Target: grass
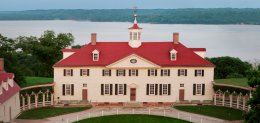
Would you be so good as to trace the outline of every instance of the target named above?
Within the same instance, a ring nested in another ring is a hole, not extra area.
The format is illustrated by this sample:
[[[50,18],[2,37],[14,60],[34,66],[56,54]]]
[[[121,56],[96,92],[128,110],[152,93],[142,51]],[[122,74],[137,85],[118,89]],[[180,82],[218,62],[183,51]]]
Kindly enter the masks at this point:
[[[148,115],[138,115],[130,114],[127,114],[123,115],[114,115],[108,116],[98,117],[87,119],[82,120],[75,123],[190,123],[187,121],[181,120],[173,118],[160,116]]]
[[[247,78],[231,78],[229,79],[216,79],[215,82],[221,84],[238,85],[236,86],[248,87],[249,86],[247,82],[248,82]]]
[[[34,86],[35,85],[48,84],[53,82],[53,78],[41,77],[30,77],[29,76],[25,77],[26,84],[25,82],[22,86],[23,87]]]
[[[193,113],[200,114],[204,115],[218,118],[226,120],[243,120],[244,118],[243,116],[244,112],[240,110],[231,108],[215,106],[175,106],[174,108],[178,109],[179,110]]]
[[[77,112],[89,109],[90,108],[92,107],[90,106],[88,107],[65,107],[67,108],[59,107],[46,107],[34,109],[29,110],[21,113],[21,115],[19,115],[18,119],[41,119],[49,117],[57,116],[60,115],[67,114],[75,112]]]

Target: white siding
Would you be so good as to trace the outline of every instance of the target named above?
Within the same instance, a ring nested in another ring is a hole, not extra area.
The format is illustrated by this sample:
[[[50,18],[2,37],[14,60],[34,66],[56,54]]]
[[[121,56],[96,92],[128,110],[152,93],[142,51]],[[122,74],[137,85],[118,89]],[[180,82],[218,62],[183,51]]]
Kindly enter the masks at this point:
[[[17,93],[9,99],[2,104],[0,104],[0,121],[9,122],[10,122],[10,108],[11,110],[11,119],[15,119],[20,112],[20,105],[19,92]]]

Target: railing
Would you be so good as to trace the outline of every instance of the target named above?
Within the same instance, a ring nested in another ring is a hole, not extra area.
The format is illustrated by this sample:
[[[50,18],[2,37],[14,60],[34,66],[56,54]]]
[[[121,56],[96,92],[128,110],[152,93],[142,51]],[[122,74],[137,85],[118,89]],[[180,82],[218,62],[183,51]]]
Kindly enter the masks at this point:
[[[242,93],[238,94],[234,92],[232,93],[227,92],[223,92],[219,90],[214,94],[214,105],[221,106],[229,107],[231,108],[235,108],[240,110],[249,111],[250,109],[250,108],[246,103],[249,99],[249,95],[243,95]]]
[[[70,123],[75,122],[80,120],[85,119],[96,117],[112,115],[127,114],[139,114],[154,115],[168,117],[180,119],[185,120],[190,122],[199,123],[219,123],[225,121],[223,120],[207,117],[203,117],[199,115],[188,113],[183,112],[179,112],[175,110],[167,109],[152,109],[148,108],[140,109],[129,109],[125,108],[127,109],[112,109],[94,110],[78,114],[72,115],[70,117],[66,116],[67,117],[63,118],[56,119],[55,123]]]
[[[27,94],[23,95],[21,93],[20,100],[21,98],[21,103],[20,110],[23,111],[35,108],[37,108],[51,106],[54,104],[53,101],[54,97],[53,93],[49,92],[50,91],[42,92],[41,91],[37,93],[32,92],[31,94],[25,93]]]

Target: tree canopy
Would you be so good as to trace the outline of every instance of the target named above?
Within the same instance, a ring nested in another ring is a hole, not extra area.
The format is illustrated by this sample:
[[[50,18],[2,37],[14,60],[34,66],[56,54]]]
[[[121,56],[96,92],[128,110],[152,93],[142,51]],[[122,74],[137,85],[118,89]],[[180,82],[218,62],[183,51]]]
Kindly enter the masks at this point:
[[[254,91],[252,91],[252,97],[248,102],[249,106],[250,104],[251,109],[246,115],[246,122],[251,123],[259,123],[260,121],[260,70],[258,67],[258,70],[253,70],[249,72],[248,73],[248,84],[252,87],[257,89]]]
[[[215,76],[215,79],[219,79],[232,78],[246,77],[247,73],[246,75],[247,70],[248,72],[251,68],[252,70],[252,65],[250,63],[241,61],[239,58],[230,57],[228,56],[223,56],[225,57],[220,57],[208,58],[206,59],[212,62],[212,63],[216,65],[214,76]]]

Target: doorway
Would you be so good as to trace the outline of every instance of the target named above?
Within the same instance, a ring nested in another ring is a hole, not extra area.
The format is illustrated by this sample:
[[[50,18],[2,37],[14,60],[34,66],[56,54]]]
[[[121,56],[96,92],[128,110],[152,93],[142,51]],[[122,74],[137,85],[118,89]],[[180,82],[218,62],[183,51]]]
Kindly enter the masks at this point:
[[[136,101],[136,88],[130,88],[130,101]]]

